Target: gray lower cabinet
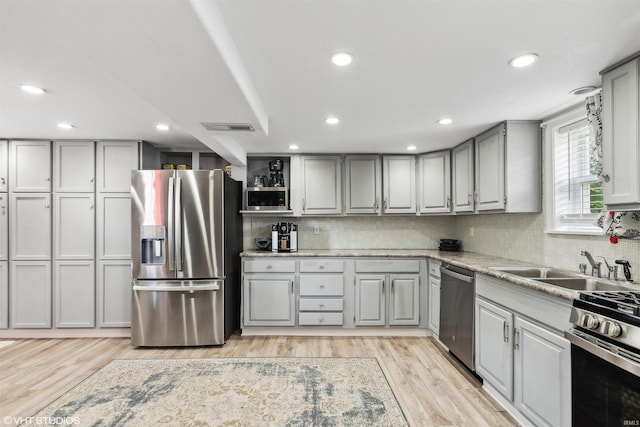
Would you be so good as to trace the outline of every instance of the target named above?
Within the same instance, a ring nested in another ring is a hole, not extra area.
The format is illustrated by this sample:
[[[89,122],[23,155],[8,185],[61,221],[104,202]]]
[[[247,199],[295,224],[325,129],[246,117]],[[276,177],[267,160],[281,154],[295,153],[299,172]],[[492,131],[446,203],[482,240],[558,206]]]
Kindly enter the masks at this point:
[[[386,323],[386,301],[385,292],[386,276],[382,274],[369,275],[363,274],[356,274],[355,289],[355,326],[384,326]]]
[[[397,326],[401,325],[412,326],[418,326],[420,319],[420,260],[356,260],[355,265],[355,326]]]
[[[53,284],[54,288],[54,310],[55,328],[83,328],[95,326],[95,270],[93,261],[55,261],[54,268]]]
[[[295,275],[252,275],[244,277],[243,288],[243,324],[247,326],[295,326],[295,293],[294,289]]]
[[[428,272],[429,276],[428,279],[429,284],[428,301],[428,327],[436,337],[439,335],[440,300],[440,285],[441,281],[440,274],[440,262],[429,258],[428,263]]]
[[[8,274],[8,261],[0,261],[0,329],[4,329],[8,328],[9,324],[9,305]]]
[[[10,266],[10,327],[15,328],[51,328],[52,320],[51,305],[51,261],[11,261]]]
[[[102,260],[97,262],[97,299],[96,297],[98,326],[103,327],[130,327],[131,319],[131,301],[132,297],[131,282],[131,269],[130,260]]]
[[[242,326],[295,326],[295,299],[296,261],[289,259],[266,258],[254,259],[243,259],[242,313]]]
[[[344,296],[345,292],[344,261],[337,259],[315,259],[313,260],[301,260],[299,266],[300,272],[299,279],[298,326],[344,326]]]
[[[484,380],[484,384],[499,393],[523,417],[536,426],[571,426],[571,374],[570,343],[561,335],[561,331],[567,327],[570,308],[569,304],[511,288],[507,283],[478,275],[476,283],[477,294],[475,308],[476,344],[476,371]]]

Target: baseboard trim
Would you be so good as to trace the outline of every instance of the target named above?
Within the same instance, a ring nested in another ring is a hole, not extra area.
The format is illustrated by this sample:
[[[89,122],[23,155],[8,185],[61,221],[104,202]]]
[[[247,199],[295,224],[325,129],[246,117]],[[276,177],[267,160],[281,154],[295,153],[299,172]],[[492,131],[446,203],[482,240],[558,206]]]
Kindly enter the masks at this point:
[[[15,339],[31,339],[54,338],[131,338],[130,328],[101,328],[99,329],[14,329],[0,330],[0,339],[4,339],[8,338]]]
[[[327,337],[331,336],[336,337],[380,336],[403,337],[427,337],[431,336],[431,330],[420,328],[348,328],[308,328],[260,327],[246,327],[241,330],[241,336],[298,336]]]

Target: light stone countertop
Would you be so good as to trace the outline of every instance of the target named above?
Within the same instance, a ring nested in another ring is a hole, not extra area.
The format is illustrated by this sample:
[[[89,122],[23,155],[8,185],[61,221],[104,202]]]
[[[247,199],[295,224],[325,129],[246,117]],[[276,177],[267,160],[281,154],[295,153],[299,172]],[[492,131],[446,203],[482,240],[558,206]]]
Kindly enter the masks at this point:
[[[572,290],[506,273],[490,269],[489,267],[507,267],[512,266],[535,267],[544,267],[539,265],[498,257],[469,252],[454,252],[434,250],[394,249],[344,249],[342,250],[301,250],[297,252],[289,253],[284,252],[274,253],[270,251],[247,251],[240,253],[241,257],[342,257],[368,257],[391,258],[430,258],[468,269],[472,271],[494,277],[512,284],[540,292],[572,302],[578,295],[577,291]]]

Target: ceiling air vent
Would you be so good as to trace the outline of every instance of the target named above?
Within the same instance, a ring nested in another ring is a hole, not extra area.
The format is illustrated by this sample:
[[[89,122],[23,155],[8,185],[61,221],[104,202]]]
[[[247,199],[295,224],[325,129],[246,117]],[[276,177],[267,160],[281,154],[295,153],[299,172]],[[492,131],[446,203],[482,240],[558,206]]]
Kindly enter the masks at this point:
[[[201,122],[202,126],[206,129],[210,131],[248,131],[253,132],[254,130],[253,126],[249,124],[237,123],[221,123]]]

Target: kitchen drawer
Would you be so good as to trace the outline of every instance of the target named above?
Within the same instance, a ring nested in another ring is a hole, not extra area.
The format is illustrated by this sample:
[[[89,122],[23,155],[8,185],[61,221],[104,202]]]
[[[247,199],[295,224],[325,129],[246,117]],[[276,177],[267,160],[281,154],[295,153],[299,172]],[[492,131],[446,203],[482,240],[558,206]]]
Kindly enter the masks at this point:
[[[403,260],[381,259],[374,260],[357,260],[355,263],[355,269],[356,273],[419,273],[420,269],[420,260]]]
[[[319,326],[326,325],[343,326],[343,313],[339,312],[322,312],[318,313],[312,312],[300,312],[299,315],[299,326],[308,325],[314,325]]]
[[[344,260],[322,259],[316,260],[304,260],[300,261],[300,272],[330,272],[328,273],[344,272]]]
[[[440,278],[440,269],[441,263],[438,261],[432,260],[428,260],[428,269],[429,275]]]
[[[344,279],[342,275],[330,275],[324,274],[322,275],[300,275],[299,290],[300,296],[342,296],[344,293]]]
[[[299,301],[299,311],[315,311],[319,312],[324,311],[343,311],[343,298],[335,299],[303,299],[302,297]]]
[[[244,272],[247,273],[293,273],[296,271],[295,260],[267,259],[245,259],[243,264]]]

